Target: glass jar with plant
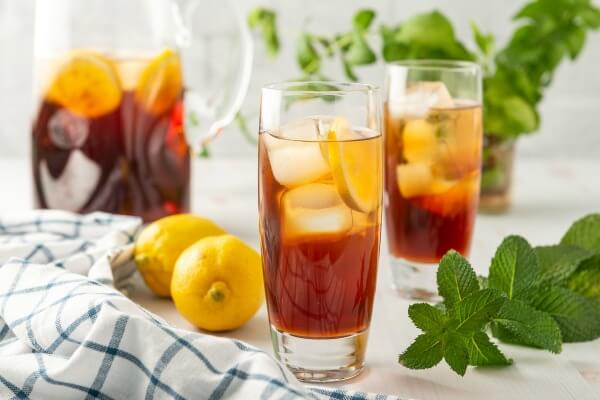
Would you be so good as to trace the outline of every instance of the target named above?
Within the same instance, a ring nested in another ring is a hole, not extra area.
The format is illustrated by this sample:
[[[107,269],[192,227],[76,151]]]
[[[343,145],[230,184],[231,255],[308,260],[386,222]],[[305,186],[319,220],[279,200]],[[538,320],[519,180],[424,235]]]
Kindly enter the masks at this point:
[[[582,51],[588,32],[600,28],[600,9],[589,0],[531,0],[512,18],[516,28],[504,47],[498,47],[492,34],[482,32],[475,23],[471,24],[475,49],[469,49],[456,36],[451,22],[439,10],[416,15],[396,25],[381,24],[376,30],[373,26],[376,16],[374,10],[364,9],[355,12],[350,30],[328,36],[317,35],[305,30],[299,33],[296,46],[296,58],[301,74],[296,80],[328,79],[321,72],[323,60],[338,58],[347,79],[358,80],[355,67],[376,63],[378,56],[369,43],[373,36],[379,36],[381,42],[380,57],[387,62],[410,59],[445,59],[478,61],[484,70],[484,142],[480,207],[483,211],[497,213],[507,211],[511,202],[511,186],[515,144],[520,136],[536,132],[540,125],[539,105],[545,91],[552,82],[557,67],[566,59],[575,60]],[[271,9],[257,8],[251,11],[248,20],[251,27],[260,31],[269,54],[277,55],[280,45],[276,25],[276,13]]]

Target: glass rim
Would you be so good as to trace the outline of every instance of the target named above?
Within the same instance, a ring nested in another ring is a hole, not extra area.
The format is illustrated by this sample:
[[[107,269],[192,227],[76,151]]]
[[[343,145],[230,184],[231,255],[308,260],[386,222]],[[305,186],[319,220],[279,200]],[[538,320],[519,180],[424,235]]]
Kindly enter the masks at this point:
[[[321,95],[325,96],[330,95],[341,95],[353,93],[362,93],[369,94],[378,92],[380,90],[379,86],[368,83],[357,82],[339,81],[313,80],[308,81],[286,81],[270,83],[263,86],[262,91],[269,90],[291,95],[299,95],[304,94],[317,95]],[[336,89],[323,90],[301,88],[302,86],[306,87],[308,85],[327,85],[335,88]]]
[[[464,60],[454,60],[432,59],[409,59],[405,60],[400,60],[386,63],[386,68],[407,68],[419,70],[446,70],[460,72],[477,71],[478,73],[481,69],[480,65],[476,62]]]

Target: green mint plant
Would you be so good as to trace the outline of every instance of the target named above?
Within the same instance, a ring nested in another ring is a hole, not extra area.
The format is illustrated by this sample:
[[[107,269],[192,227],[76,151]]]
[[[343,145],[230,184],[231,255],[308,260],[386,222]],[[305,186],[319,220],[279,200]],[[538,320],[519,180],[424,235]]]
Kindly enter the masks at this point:
[[[414,325],[423,332],[399,357],[400,364],[412,369],[431,368],[443,360],[459,375],[464,375],[468,366],[504,366],[512,363],[491,340],[489,334],[503,342],[544,349],[557,354],[561,351],[562,343],[588,341],[600,337],[600,214],[591,214],[575,222],[557,245],[533,247],[521,236],[509,236],[502,241],[491,262],[488,277],[477,277],[469,262],[455,251],[448,252],[440,262],[437,273],[438,291],[444,302],[434,306],[424,303],[413,304],[409,307],[408,314]]]
[[[428,58],[478,61],[484,70],[484,125],[487,135],[503,140],[537,131],[540,121],[538,107],[544,91],[551,83],[556,69],[564,59],[575,60],[581,52],[589,32],[600,28],[600,9],[589,0],[530,0],[513,18],[517,28],[502,49],[498,47],[493,35],[483,32],[472,22],[472,38],[476,48],[470,49],[457,38],[450,20],[439,11],[418,14],[396,25],[380,25],[378,29],[372,29],[376,16],[374,10],[362,9],[355,13],[348,31],[335,34],[330,37],[314,34],[305,30],[299,33],[296,45],[296,60],[302,75],[297,80],[322,79],[321,67],[326,59],[339,58],[345,76],[351,80],[358,80],[355,67],[376,63],[378,56],[369,42],[374,35],[379,35],[381,40],[381,58],[387,62],[408,59],[421,59]],[[249,19],[250,26],[260,30],[268,53],[273,56],[279,51],[275,12],[262,7],[251,11]]]

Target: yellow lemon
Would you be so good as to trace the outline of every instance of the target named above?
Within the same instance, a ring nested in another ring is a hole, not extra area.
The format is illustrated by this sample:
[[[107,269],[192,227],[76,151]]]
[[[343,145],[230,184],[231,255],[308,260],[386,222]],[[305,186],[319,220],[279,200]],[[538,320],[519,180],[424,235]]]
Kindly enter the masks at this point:
[[[380,189],[379,172],[372,169],[373,161],[378,166],[381,161],[381,145],[380,140],[368,140],[353,130],[348,121],[338,116],[332,124],[328,132],[328,148],[329,160],[335,184],[341,197],[348,206],[357,211],[368,213],[372,211],[378,206]]]
[[[163,218],[145,227],[137,238],[135,246],[134,257],[138,269],[149,288],[156,294],[163,297],[168,297],[170,293],[171,276],[177,259],[182,252],[189,246],[204,237],[225,234],[224,230],[208,219],[188,214],[181,214]]]
[[[238,328],[250,319],[260,307],[264,299],[261,259],[258,253],[239,239],[230,235],[221,235],[202,239],[186,249],[177,260],[171,284],[171,293],[176,307],[180,314],[197,327],[211,331],[223,331]]]
[[[111,60],[100,53],[88,50],[74,50],[67,55],[59,68],[48,89],[47,98],[51,101],[55,102],[75,113],[82,116],[91,118],[100,116],[114,110],[121,103],[122,93],[119,77],[116,69]]]
[[[156,115],[161,114],[170,109],[180,96],[183,88],[183,81],[179,56],[173,49],[166,49],[153,59],[149,63],[142,72],[136,86],[135,93],[136,100],[141,104],[149,111]]]

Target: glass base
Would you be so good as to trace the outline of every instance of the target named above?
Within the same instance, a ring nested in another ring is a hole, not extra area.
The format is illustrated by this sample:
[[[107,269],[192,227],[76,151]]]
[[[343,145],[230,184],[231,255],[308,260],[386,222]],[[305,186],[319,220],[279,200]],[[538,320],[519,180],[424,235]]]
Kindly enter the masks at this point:
[[[410,261],[390,255],[393,286],[402,297],[413,300],[422,300],[430,302],[435,302],[440,300],[437,290],[437,281],[436,277],[437,271],[437,264],[433,264],[421,263]]]
[[[280,331],[271,325],[271,334],[275,355],[300,381],[318,383],[343,381],[359,375],[363,369],[368,332],[367,330],[352,335],[339,338],[327,338],[319,339],[296,336]]]

